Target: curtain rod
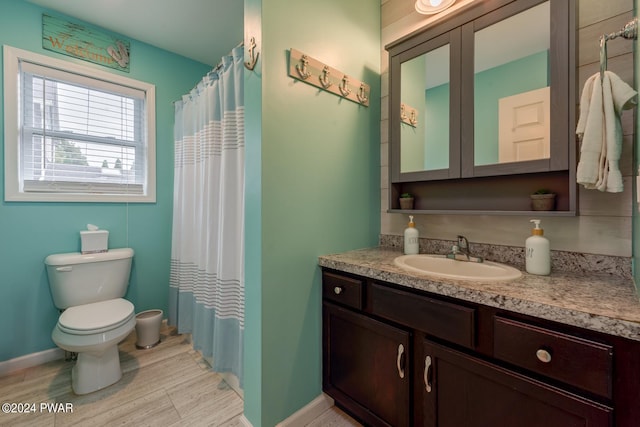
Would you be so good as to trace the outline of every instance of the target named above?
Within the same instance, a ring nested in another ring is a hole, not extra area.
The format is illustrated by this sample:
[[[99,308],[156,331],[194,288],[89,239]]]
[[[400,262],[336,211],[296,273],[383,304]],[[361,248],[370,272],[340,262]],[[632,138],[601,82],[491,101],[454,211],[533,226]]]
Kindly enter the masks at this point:
[[[217,71],[222,65],[223,64],[222,59],[218,62],[218,64],[211,70],[213,71]],[[236,46],[231,50],[233,50],[239,47],[245,46],[244,45],[244,41],[242,41]]]
[[[212,68],[213,69],[206,74],[208,74],[216,71],[221,67],[223,63],[222,59],[221,59],[216,66]],[[242,41],[231,50],[233,50],[239,47],[245,46],[244,45],[244,41]],[[197,87],[197,84],[189,91],[190,92]],[[172,101],[172,104],[174,104],[180,101]]]

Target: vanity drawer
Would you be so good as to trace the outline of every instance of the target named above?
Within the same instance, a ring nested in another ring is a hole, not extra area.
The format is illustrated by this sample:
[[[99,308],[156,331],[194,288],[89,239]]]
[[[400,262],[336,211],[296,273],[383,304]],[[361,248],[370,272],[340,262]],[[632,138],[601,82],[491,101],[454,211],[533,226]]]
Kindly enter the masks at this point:
[[[362,292],[363,282],[360,280],[348,277],[327,272],[323,272],[323,298],[358,309],[362,309]]]
[[[529,370],[608,398],[612,398],[612,370],[613,350],[611,346],[520,322],[496,316],[494,320],[494,357]]]
[[[475,344],[475,327],[476,309],[452,303],[447,302],[373,283],[369,286],[368,299],[368,306],[372,314],[383,317],[431,335],[472,349]]]

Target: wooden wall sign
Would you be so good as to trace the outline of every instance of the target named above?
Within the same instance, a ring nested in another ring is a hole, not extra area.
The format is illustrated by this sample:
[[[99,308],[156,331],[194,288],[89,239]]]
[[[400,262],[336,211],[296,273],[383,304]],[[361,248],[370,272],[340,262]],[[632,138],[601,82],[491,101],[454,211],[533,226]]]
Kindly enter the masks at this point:
[[[130,51],[130,41],[116,37],[111,34],[48,15],[43,13],[42,38],[43,48],[90,62],[129,73]]]

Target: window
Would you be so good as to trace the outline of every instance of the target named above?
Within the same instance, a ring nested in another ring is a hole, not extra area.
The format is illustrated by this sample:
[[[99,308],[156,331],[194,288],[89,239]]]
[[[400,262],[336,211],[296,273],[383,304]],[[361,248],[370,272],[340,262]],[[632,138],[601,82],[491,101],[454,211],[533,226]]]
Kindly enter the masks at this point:
[[[155,202],[155,89],[153,85],[81,65],[4,46],[5,140],[5,201]]]

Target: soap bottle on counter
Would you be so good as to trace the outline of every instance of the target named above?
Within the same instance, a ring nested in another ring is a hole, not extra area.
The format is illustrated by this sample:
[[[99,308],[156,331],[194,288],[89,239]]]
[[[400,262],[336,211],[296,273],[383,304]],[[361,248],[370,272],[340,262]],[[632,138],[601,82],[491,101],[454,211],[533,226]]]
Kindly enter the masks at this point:
[[[540,220],[536,219],[529,220],[536,225],[532,230],[532,235],[526,239],[525,246],[525,258],[526,271],[529,273],[539,275],[549,275],[551,270],[550,253],[550,247],[548,239],[543,236],[544,232],[542,228],[540,228]]]
[[[415,254],[419,254],[419,231],[415,228],[415,224],[413,221],[413,216],[409,216],[410,221],[409,221],[408,226],[404,231],[404,253],[408,255]]]

